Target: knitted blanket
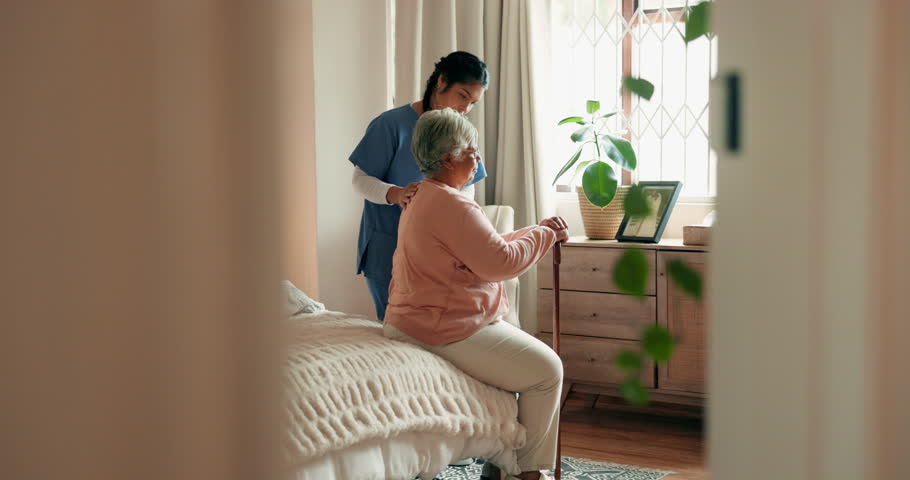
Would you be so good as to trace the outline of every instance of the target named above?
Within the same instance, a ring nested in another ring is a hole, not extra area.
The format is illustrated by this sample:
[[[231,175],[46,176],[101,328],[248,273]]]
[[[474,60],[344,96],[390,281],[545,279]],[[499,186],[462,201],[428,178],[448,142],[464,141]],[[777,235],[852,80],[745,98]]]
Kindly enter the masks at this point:
[[[509,463],[515,463],[514,450],[525,444],[526,430],[517,420],[517,404],[514,394],[484,384],[468,376],[443,359],[416,346],[383,337],[380,324],[336,311],[292,316],[288,330],[291,342],[286,371],[287,412],[288,430],[286,452],[291,465],[303,464],[328,452],[340,450],[370,439],[387,439],[404,432],[424,432],[475,439],[495,439],[502,447],[498,455],[508,454]]]

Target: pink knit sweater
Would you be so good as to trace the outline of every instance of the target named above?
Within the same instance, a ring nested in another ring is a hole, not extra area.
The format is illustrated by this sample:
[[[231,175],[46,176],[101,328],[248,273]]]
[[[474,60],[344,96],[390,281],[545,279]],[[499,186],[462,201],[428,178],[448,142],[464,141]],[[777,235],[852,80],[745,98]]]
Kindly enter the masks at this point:
[[[398,243],[393,259],[393,272],[385,321],[419,341],[433,345],[441,345],[464,339],[507,313],[509,307],[501,281],[518,276],[540,261],[557,238],[553,229],[541,226],[530,226],[502,235],[497,233],[479,206],[453,188],[432,179],[426,179],[401,217],[398,234]]]

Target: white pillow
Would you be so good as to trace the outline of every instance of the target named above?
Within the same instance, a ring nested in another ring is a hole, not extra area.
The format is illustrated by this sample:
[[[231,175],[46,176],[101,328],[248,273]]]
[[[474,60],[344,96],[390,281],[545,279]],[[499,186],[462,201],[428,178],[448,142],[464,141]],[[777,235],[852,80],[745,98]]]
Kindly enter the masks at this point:
[[[282,288],[284,289],[287,303],[286,306],[286,312],[288,316],[292,316],[302,314],[316,313],[325,311],[325,306],[321,303],[317,302],[309,297],[302,291],[297,288],[293,283],[287,280],[282,280]]]

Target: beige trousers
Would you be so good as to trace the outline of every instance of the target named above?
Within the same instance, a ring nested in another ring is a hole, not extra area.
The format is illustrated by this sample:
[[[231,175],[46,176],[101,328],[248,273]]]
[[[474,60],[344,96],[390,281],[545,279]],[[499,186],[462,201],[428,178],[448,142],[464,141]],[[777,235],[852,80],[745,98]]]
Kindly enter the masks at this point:
[[[550,347],[522,330],[504,321],[498,321],[481,329],[467,339],[440,346],[429,345],[412,338],[386,322],[382,329],[385,337],[415,344],[444,358],[469,375],[483,382],[518,394],[518,420],[527,430],[527,442],[517,453],[518,464],[522,471],[531,471],[554,468],[559,417],[559,406],[563,376],[563,367],[560,359]]]

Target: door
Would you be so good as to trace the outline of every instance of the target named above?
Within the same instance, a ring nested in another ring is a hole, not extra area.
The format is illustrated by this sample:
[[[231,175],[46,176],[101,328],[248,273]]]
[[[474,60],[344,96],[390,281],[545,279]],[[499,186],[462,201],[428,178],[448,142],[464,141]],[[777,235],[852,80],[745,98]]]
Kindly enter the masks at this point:
[[[718,213],[710,266],[708,412],[710,470],[713,478],[762,479],[771,467],[792,479],[907,478],[910,464],[898,448],[910,439],[910,420],[906,413],[910,377],[892,365],[908,349],[906,283],[896,289],[910,267],[906,250],[910,175],[906,161],[908,122],[908,36],[905,24],[910,8],[905,0],[816,2],[721,0],[715,2],[712,22],[719,39],[719,74],[712,87],[712,143],[718,155]],[[731,114],[730,78],[739,78],[738,119]],[[729,145],[731,126],[738,125],[740,145]]]
[[[672,252],[660,251],[658,255],[658,323],[669,330],[674,339],[678,342],[668,363],[658,365],[658,389],[676,392],[705,393],[706,347],[706,330],[705,299],[695,299],[677,286],[667,273],[667,261],[680,260],[700,274],[703,281],[707,281],[706,270],[707,253],[699,252]]]

